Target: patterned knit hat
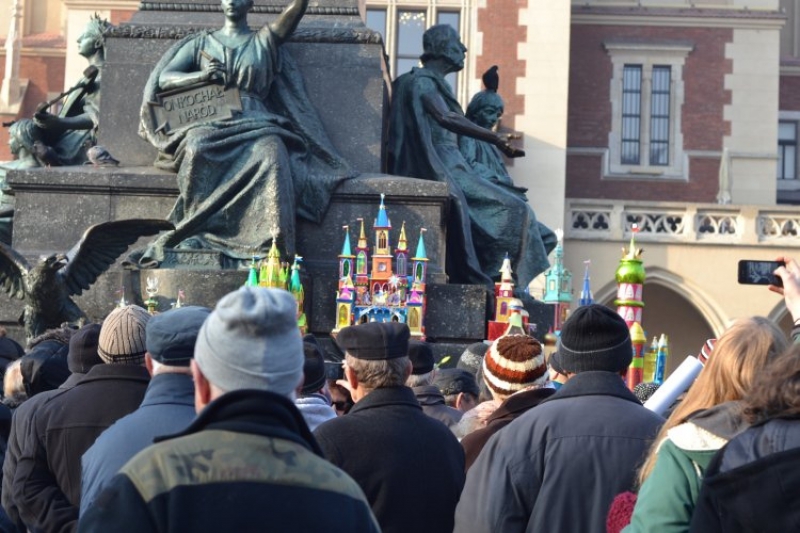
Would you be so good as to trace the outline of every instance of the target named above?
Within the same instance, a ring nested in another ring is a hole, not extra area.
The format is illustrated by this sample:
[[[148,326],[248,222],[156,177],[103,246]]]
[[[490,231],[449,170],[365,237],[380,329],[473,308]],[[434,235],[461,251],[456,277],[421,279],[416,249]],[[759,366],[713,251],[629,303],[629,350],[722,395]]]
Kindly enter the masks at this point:
[[[524,335],[510,335],[498,338],[490,347],[483,360],[483,378],[495,397],[504,399],[514,393],[529,387],[545,385],[548,375],[541,344],[532,337]]]
[[[118,364],[143,365],[146,348],[146,326],[151,317],[144,308],[134,305],[115,308],[103,322],[99,336],[98,353],[106,364]]]

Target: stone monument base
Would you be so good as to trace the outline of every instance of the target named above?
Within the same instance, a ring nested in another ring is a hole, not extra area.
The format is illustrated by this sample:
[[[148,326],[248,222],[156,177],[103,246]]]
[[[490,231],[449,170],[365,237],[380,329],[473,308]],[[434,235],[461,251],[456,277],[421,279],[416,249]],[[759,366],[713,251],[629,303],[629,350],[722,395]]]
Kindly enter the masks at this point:
[[[483,286],[447,284],[444,268],[446,245],[445,229],[449,205],[448,187],[441,183],[371,173],[345,182],[336,191],[321,224],[298,219],[296,248],[303,259],[306,293],[305,309],[310,331],[318,335],[327,335],[335,326],[335,298],[338,281],[338,259],[344,240],[344,225],[349,225],[351,242],[358,239],[359,218],[363,218],[370,249],[375,241],[371,230],[383,194],[388,215],[392,224],[392,247],[396,245],[401,225],[405,222],[409,251],[415,252],[421,228],[426,228],[424,238],[428,259],[426,334],[433,341],[461,346],[485,338],[486,319],[490,311],[490,292]],[[147,167],[96,168],[87,166],[27,170],[10,172],[8,180],[15,196],[16,212],[14,224],[13,247],[25,256],[33,259],[40,255],[68,251],[89,226],[105,221],[132,218],[166,218],[177,194],[174,175]],[[167,264],[152,270],[127,270],[121,265],[124,256],[87,291],[74,299],[91,320],[101,320],[124,296],[127,301],[142,305],[148,296],[145,290],[148,277],[158,278],[159,287],[156,299],[161,311],[168,310],[182,290],[186,303],[212,307],[220,297],[244,284],[247,278],[247,269],[229,270],[220,268],[220,254],[203,251],[179,251],[167,255]],[[0,299],[0,322],[14,331],[22,306],[2,295]],[[144,247],[148,239],[144,239],[131,248]]]

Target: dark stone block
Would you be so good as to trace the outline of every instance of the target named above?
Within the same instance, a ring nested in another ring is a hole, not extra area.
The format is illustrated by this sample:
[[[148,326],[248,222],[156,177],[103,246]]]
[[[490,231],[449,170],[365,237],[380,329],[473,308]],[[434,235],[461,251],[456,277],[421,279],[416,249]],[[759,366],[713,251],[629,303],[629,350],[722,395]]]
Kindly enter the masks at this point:
[[[486,330],[488,291],[485,287],[477,285],[440,284],[428,284],[427,289],[427,307],[425,319],[425,326],[426,336],[437,342],[449,342],[455,339],[476,342],[486,338]]]

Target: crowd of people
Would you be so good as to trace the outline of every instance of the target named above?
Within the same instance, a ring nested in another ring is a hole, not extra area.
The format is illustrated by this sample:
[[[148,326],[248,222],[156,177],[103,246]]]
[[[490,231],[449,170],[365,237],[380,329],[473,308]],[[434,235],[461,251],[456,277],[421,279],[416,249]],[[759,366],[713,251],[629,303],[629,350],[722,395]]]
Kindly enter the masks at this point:
[[[189,305],[152,316],[136,305],[115,308],[102,323],[52,330],[30,342],[27,351],[0,331],[0,366],[5,367],[0,423],[3,457],[0,532],[298,531],[476,533],[503,532],[705,532],[794,531],[800,523],[797,477],[790,466],[800,451],[800,349],[792,342],[800,337],[800,265],[789,258],[778,271],[787,308],[796,323],[790,340],[773,322],[759,316],[739,319],[705,349],[708,361],[697,379],[664,419],[646,408],[622,380],[631,362],[632,348],[627,325],[617,313],[601,304],[579,307],[564,323],[556,350],[548,359],[538,340],[518,333],[471,345],[457,359],[456,368],[439,368],[430,344],[411,339],[408,327],[399,323],[369,323],[341,329],[334,339],[341,361],[312,335],[302,336],[296,324],[296,302],[286,290],[244,287],[222,298],[213,310]]]

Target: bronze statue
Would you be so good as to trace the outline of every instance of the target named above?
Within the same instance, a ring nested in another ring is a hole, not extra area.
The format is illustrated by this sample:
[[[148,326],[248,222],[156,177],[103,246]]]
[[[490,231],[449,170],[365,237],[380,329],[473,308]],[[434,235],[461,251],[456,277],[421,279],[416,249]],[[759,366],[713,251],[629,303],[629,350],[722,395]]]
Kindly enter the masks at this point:
[[[490,181],[518,195],[527,202],[526,188],[517,187],[509,175],[500,150],[493,144],[467,136],[459,136],[459,148],[465,159],[475,173],[482,178]],[[466,118],[481,127],[494,131],[498,131],[499,123],[504,111],[504,101],[497,92],[499,83],[498,66],[493,66],[482,75],[485,89],[475,94],[467,107]],[[509,141],[518,136],[513,133],[500,133]],[[550,230],[543,228],[541,232],[545,233]]]
[[[451,281],[466,283],[489,283],[496,277],[507,252],[511,259],[519,287],[523,288],[537,275],[550,267],[546,256],[556,245],[555,235],[537,221],[534,212],[519,194],[479,176],[470,166],[459,149],[458,136],[466,136],[492,144],[509,157],[520,157],[525,153],[513,147],[506,137],[479,126],[467,119],[444,77],[463,68],[466,49],[455,30],[448,25],[435,25],[423,34],[422,66],[398,77],[393,84],[393,99],[390,117],[388,148],[388,171],[393,174],[447,182],[455,199],[448,230],[447,269]]]
[[[78,39],[79,53],[88,60],[89,65],[78,83],[52,100],[39,105],[32,119],[23,119],[17,122],[17,134],[11,137],[17,137],[24,150],[21,155],[17,153],[17,161],[12,168],[28,168],[40,166],[80,165],[86,161],[85,147],[95,143],[100,99],[100,81],[102,68],[105,58],[105,35],[111,25],[96,15],[91,18],[84,31]],[[63,100],[63,104],[57,114],[48,113],[49,107]]]
[[[0,244],[0,286],[9,296],[24,300],[25,306],[22,318],[28,338],[33,338],[48,329],[60,327],[63,322],[73,322],[85,316],[71,298],[89,288],[96,280],[127,248],[141,237],[153,235],[173,227],[169,222],[161,220],[133,219],[96,224],[87,229],[78,243],[67,254],[53,254],[43,258],[36,264],[30,265],[27,260],[7,245]]]
[[[290,256],[295,253],[295,215],[319,222],[339,181],[353,175],[348,164],[337,154],[306,94],[302,77],[291,57],[281,46],[297,28],[309,0],[293,0],[274,21],[254,32],[247,26],[247,15],[253,4],[252,0],[221,0],[226,24],[216,31],[205,31],[185,38],[170,49],[154,68],[145,90],[140,134],[160,150],[155,166],[176,172],[180,194],[169,218],[177,228],[156,240],[146,251],[130,257],[143,267],[155,267],[163,261],[166,248],[214,250],[231,259],[230,266],[240,266],[256,254],[266,254],[272,240],[272,229],[278,227],[278,248]],[[174,95],[169,108],[187,102],[204,104],[183,110],[173,123],[159,122],[165,93]],[[233,98],[231,91],[238,92],[240,102],[225,107],[226,115],[206,105],[210,99]]]

